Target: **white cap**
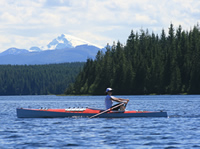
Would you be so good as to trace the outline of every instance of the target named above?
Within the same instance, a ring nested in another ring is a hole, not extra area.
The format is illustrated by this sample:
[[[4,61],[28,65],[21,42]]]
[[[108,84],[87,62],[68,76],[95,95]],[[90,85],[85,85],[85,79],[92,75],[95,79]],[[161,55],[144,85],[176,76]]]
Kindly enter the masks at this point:
[[[108,88],[107,87],[106,92],[112,91],[113,89],[112,88]]]

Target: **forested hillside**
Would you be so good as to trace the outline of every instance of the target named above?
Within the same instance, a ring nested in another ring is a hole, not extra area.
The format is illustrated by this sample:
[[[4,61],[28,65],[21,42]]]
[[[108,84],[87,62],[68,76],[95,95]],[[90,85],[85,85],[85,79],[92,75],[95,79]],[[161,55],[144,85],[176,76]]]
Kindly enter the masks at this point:
[[[161,34],[159,35],[142,30],[139,33],[132,31],[129,37],[128,37],[126,45],[123,45],[119,42],[115,43],[111,46],[107,46],[107,51],[105,54],[99,51],[95,60],[88,59],[83,69],[76,79],[75,83],[69,86],[65,93],[68,94],[95,94],[93,95],[103,94],[106,88],[110,87],[114,88],[115,94],[175,94],[183,93],[194,94],[200,94],[200,30],[199,25],[193,27],[191,30],[187,31],[183,30],[181,26],[175,29],[171,23],[167,34],[163,29]]]
[[[75,78],[82,68],[84,64],[85,63],[81,63],[77,62],[78,63],[65,63],[61,64],[39,65],[0,65],[0,95],[35,95],[56,94],[63,94],[67,86],[71,83],[75,81]]]

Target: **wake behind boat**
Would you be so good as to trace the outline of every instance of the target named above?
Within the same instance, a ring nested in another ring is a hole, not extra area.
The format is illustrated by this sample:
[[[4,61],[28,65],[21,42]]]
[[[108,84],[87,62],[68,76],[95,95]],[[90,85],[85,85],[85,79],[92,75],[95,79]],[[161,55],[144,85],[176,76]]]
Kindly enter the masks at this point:
[[[55,118],[74,117],[95,117],[93,116],[100,118],[119,118],[138,117],[167,117],[167,112],[159,111],[155,112],[151,111],[136,111],[138,110],[132,111],[115,111],[109,110],[104,113],[105,110],[101,109],[87,108],[76,108],[58,109],[33,109],[21,108],[17,108],[17,117],[20,118]]]

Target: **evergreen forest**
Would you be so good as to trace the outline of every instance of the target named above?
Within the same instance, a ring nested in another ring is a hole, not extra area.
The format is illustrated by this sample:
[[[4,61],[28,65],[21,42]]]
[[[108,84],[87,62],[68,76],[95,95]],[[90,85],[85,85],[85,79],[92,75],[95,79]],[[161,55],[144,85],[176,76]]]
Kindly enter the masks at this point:
[[[75,78],[81,70],[84,64],[84,63],[77,62],[75,63],[51,64],[47,65],[0,65],[0,95],[36,95],[57,94],[63,94],[66,88],[71,83],[75,81]]]
[[[200,28],[198,24],[196,25],[188,31],[182,29],[180,24],[176,29],[171,23],[167,31],[163,29],[159,35],[154,33],[149,33],[148,29],[144,30],[142,29],[138,32],[131,31],[129,36],[125,45],[121,44],[119,40],[116,44],[115,41],[112,46],[107,45],[107,50],[104,54],[101,50],[98,52],[94,60],[88,59],[83,68],[76,78],[75,83],[69,85],[64,94],[83,94],[102,95],[107,87],[112,87],[114,90],[114,94],[123,95],[163,94],[200,94]]]

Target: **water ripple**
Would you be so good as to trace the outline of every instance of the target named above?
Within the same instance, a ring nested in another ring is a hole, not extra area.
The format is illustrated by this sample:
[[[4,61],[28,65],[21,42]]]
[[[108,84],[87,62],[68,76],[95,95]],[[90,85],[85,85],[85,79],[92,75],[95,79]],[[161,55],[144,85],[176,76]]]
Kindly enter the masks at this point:
[[[36,119],[32,118],[28,119],[20,119],[16,118],[16,114],[15,107],[41,107],[63,108],[63,106],[72,107],[77,105],[81,107],[89,106],[92,101],[94,106],[101,109],[103,105],[103,101],[101,96],[72,97],[42,96],[24,96],[21,100],[21,96],[11,97],[0,97],[0,106],[2,107],[0,113],[1,117],[0,126],[0,148],[15,148],[19,149],[24,148],[40,148],[44,149],[49,148],[78,148],[82,149],[91,148],[99,148],[108,149],[112,148],[116,149],[120,148],[124,149],[135,148],[143,149],[150,148],[157,149],[164,148],[168,149],[173,148],[200,148],[199,142],[200,138],[200,129],[199,131],[200,116],[199,112],[200,108],[199,96],[127,96],[130,100],[130,105],[126,108],[130,109],[155,110],[160,110],[159,107],[166,110],[169,114],[169,118],[134,118],[114,119],[98,118],[94,119],[84,118],[56,118]]]

